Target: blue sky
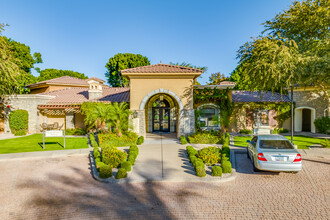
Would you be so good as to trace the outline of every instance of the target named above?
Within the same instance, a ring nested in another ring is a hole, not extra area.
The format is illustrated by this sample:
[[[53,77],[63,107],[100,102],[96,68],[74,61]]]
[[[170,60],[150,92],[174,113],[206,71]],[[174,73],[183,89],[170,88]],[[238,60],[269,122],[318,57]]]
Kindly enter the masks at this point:
[[[274,17],[278,13],[288,8],[292,0],[219,0],[215,1],[171,0],[162,1],[154,0],[109,1],[59,0],[28,1],[8,0],[0,0],[0,23],[6,23],[10,25],[4,33],[4,35],[22,43],[29,45],[32,52],[41,52],[43,60],[43,64],[36,65],[42,69],[51,68],[72,70],[84,73],[90,77],[94,76],[104,79],[105,65],[110,57],[118,53],[139,53],[148,57],[152,64],[175,62],[188,62],[198,66],[207,66],[208,70],[199,81],[204,84],[211,73],[218,72],[229,75],[237,64],[236,53],[240,46],[253,37],[258,36],[263,29],[261,23]]]

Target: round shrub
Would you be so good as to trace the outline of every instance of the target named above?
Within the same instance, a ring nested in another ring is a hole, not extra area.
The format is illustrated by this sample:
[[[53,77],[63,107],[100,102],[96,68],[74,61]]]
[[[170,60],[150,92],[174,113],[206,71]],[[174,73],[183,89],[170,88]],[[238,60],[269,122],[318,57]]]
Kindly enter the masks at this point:
[[[211,175],[214,176],[220,176],[221,178],[222,174],[222,168],[219,166],[213,166],[212,169]]]
[[[202,159],[204,163],[208,165],[212,165],[218,163],[220,160],[220,149],[217,147],[207,147],[200,150],[199,149],[198,157]]]
[[[196,170],[196,175],[200,177],[205,177],[206,175],[205,167],[204,164],[202,165],[197,166],[195,170]]]
[[[204,166],[204,165],[203,161],[199,158],[197,158],[194,162],[193,164],[194,168],[198,167],[199,166]]]
[[[116,179],[126,178],[127,176],[127,170],[124,168],[120,168],[117,173],[116,175]]]
[[[135,165],[135,157],[133,155],[129,155],[128,158],[128,162],[132,163],[131,164],[131,165]]]
[[[9,125],[11,130],[13,134],[18,135],[26,135],[26,134],[28,130],[28,118],[29,116],[27,111],[25,110],[14,110],[16,111],[12,111],[9,115]]]
[[[223,173],[231,173],[232,167],[230,161],[229,161],[225,160],[227,161],[222,161],[221,165]]]
[[[124,161],[126,162],[121,163],[121,168],[125,168],[127,171],[131,171],[131,163],[128,161]]]
[[[318,132],[326,134],[330,129],[330,117],[327,117],[325,116],[314,120],[315,127],[317,128]]]
[[[181,137],[180,135],[180,142],[183,146],[184,145],[188,143],[186,138],[183,134]]]
[[[95,159],[98,158],[100,158],[100,152],[98,148],[94,148],[93,151],[93,155]]]
[[[103,164],[105,165],[101,165],[99,169],[99,174],[100,178],[105,178],[103,179],[107,178],[112,177],[113,173],[112,172],[112,168],[108,165],[107,165]]]
[[[137,145],[140,145],[144,143],[144,136],[140,136],[137,141]]]
[[[194,163],[197,158],[196,156],[192,156],[192,154],[189,158],[191,163]]]
[[[195,156],[198,152],[195,148],[191,146],[187,146],[186,149],[188,155],[190,156],[192,156],[190,155]]]
[[[117,168],[121,163],[127,160],[127,153],[123,151],[119,150],[115,147],[107,147],[102,149],[102,162],[108,165],[113,168]]]
[[[96,163],[101,162],[101,158],[99,157],[97,158],[95,158],[95,163],[98,164]]]
[[[230,157],[230,149],[228,145],[224,145],[223,144],[222,149],[221,151],[222,155],[227,155],[225,156]]]
[[[139,148],[135,145],[131,145],[133,146],[130,146],[129,151],[130,152],[136,151],[138,155],[139,151]]]

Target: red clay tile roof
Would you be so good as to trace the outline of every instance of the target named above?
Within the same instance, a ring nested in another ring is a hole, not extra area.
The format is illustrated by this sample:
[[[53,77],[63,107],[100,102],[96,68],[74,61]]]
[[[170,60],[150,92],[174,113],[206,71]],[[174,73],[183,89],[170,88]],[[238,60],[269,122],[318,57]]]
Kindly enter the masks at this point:
[[[92,77],[86,80],[88,82],[90,80],[94,80],[101,83],[104,83],[105,81],[96,77]]]
[[[262,93],[258,91],[243,91],[235,90],[237,91],[232,91],[232,101],[235,102],[290,102],[289,96],[285,95],[280,96],[282,95],[280,93],[276,93],[272,94],[272,92],[264,92]]]
[[[87,86],[89,85],[86,79],[81,79],[69,76],[63,76],[61,77],[60,77],[48,80],[43,81],[28,85],[25,87],[35,87],[44,84],[53,84],[70,85],[74,85]]]
[[[62,104],[60,105],[69,104],[80,104],[84,102],[93,101],[93,102],[97,101],[104,102],[129,102],[129,88],[117,87],[109,87],[103,88],[103,93],[101,97],[97,99],[93,100],[89,100],[88,97],[88,88],[70,87],[64,89],[52,91],[50,92],[41,93],[39,94],[46,95],[56,96],[56,97],[48,102],[47,105],[52,104]]]
[[[198,69],[179,66],[174,65],[166,64],[159,63],[159,64],[144,66],[133,68],[122,70],[119,72],[124,73],[202,73],[205,71]]]

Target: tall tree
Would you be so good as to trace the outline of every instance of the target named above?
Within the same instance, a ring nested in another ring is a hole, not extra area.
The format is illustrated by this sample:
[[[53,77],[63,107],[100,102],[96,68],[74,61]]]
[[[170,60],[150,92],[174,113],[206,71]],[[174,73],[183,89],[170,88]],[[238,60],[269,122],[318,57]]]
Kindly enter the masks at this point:
[[[105,66],[108,70],[106,74],[105,75],[108,79],[108,83],[109,83],[111,87],[125,87],[129,85],[129,83],[128,79],[127,79],[121,75],[120,71],[125,69],[138,67],[150,65],[150,62],[148,58],[139,54],[126,53],[122,54],[123,53],[119,53],[109,59],[109,61]]]
[[[168,64],[173,65],[192,68],[203,70],[205,72],[207,71],[208,67],[204,66],[197,66],[190,63],[185,62],[179,63],[180,62],[174,63],[175,62],[171,62]],[[197,80],[197,78],[202,78],[202,76],[200,76],[196,78],[193,83],[195,85],[200,85],[200,84]]]
[[[273,19],[264,23],[265,30],[263,32],[266,36],[259,37],[243,45],[238,52],[238,56],[242,69],[242,80],[246,81],[250,80],[247,87],[251,89],[258,87],[259,89],[274,91],[297,83],[302,86],[314,85],[317,90],[324,95],[327,102],[329,103],[330,67],[329,63],[330,45],[330,0],[306,0],[304,1],[294,1],[290,8],[280,13]]]
[[[218,73],[212,73],[210,77],[209,78],[209,82],[206,84],[211,85],[215,85],[220,83],[220,82],[228,80],[227,76],[226,78],[225,75],[220,73],[221,72],[216,72]]]
[[[13,52],[10,48],[10,46],[7,40],[2,36],[1,35],[4,30],[5,25],[4,24],[0,24],[0,102],[2,102],[4,98],[4,95],[8,94],[12,94],[17,92],[19,87],[19,84],[16,77],[20,75],[20,69],[17,63],[18,61]]]
[[[24,87],[29,84],[36,82],[36,77],[32,75],[31,70],[37,62],[38,63],[42,63],[41,54],[39,53],[35,53],[31,55],[30,47],[22,43],[13,40],[4,36],[0,36],[5,42],[7,42],[8,47],[11,52],[12,56],[12,61],[17,65],[20,70],[20,74],[16,74],[16,79],[19,85],[17,88],[17,93],[21,94],[27,92]]]
[[[44,69],[39,72],[40,74],[38,78],[38,81],[42,81],[56,78],[64,76],[69,76],[78,78],[82,79],[86,79],[88,78],[85,74],[69,70],[65,70],[51,69]]]

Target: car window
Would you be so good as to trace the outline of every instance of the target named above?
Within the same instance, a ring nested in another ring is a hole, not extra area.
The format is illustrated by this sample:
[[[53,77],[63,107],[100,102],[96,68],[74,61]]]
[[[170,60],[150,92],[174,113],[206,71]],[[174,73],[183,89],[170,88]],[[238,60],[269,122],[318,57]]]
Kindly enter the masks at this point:
[[[257,137],[253,137],[251,141],[251,144],[255,147],[256,147],[257,139]]]
[[[260,148],[267,149],[293,149],[293,147],[288,140],[260,140],[259,145]]]

